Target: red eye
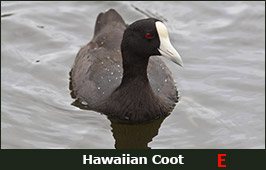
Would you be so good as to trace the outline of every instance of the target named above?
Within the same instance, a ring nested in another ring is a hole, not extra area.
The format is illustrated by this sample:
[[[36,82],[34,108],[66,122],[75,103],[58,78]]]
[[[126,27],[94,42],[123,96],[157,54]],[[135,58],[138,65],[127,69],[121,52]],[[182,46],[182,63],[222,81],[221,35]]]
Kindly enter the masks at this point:
[[[151,39],[152,37],[153,36],[149,33],[147,33],[145,34],[146,38]]]

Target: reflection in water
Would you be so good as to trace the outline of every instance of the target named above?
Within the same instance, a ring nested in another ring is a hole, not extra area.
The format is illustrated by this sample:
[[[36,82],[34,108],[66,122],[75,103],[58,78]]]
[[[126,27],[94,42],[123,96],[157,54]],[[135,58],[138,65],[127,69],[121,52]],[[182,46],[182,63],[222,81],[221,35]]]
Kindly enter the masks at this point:
[[[167,116],[158,119],[143,123],[133,124],[127,121],[123,121],[116,119],[107,117],[111,122],[111,124],[113,136],[115,140],[115,148],[118,149],[148,149],[148,143],[152,141],[152,138],[156,136],[161,125],[164,120]],[[77,100],[76,100],[71,104],[73,105],[80,108],[81,109],[90,110],[87,106],[82,104]]]
[[[115,120],[110,119],[112,128],[113,136],[115,139],[115,148],[118,149],[144,149],[151,148],[147,146],[149,142],[153,140],[151,139],[156,136],[161,125],[161,124],[165,118],[164,116],[163,118],[157,119],[147,123],[137,124],[125,124],[114,121]]]
[[[148,149],[148,143],[152,141],[152,138],[156,136],[161,125],[164,120],[168,116],[164,117],[158,119],[143,123],[133,124],[127,121],[122,121],[118,119],[111,118],[107,117],[111,122],[111,124],[113,136],[115,140],[115,148],[118,149]],[[81,109],[90,110],[86,105],[81,103],[76,99],[72,104],[73,105]],[[72,91],[72,87],[71,76],[70,76],[69,88],[71,92],[71,94],[70,92],[71,97],[75,99],[75,95]],[[71,71],[70,74],[71,75]]]

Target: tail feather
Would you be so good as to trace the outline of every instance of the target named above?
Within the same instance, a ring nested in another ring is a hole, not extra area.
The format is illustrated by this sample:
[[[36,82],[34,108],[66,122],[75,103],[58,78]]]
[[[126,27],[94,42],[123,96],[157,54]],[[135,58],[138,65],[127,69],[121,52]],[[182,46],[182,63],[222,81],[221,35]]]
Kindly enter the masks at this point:
[[[123,19],[118,13],[117,11],[113,9],[109,9],[108,11],[104,13],[100,13],[97,18],[94,31],[94,36],[98,34],[98,32],[108,24],[109,26],[112,23],[120,23],[124,25],[126,25]]]

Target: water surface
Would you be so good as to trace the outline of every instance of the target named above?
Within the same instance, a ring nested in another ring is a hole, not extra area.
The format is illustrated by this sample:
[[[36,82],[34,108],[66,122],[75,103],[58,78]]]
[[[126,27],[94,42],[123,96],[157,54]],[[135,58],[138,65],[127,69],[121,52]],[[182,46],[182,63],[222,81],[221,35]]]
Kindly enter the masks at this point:
[[[133,147],[147,148],[186,148],[265,148],[265,2],[5,2],[1,2],[1,148],[117,148]],[[178,50],[184,60],[184,68],[179,67],[168,60],[164,60],[172,72],[180,94],[180,100],[171,115],[165,119],[146,124],[132,126],[113,123],[105,116],[93,111],[83,110],[70,104],[75,100],[70,97],[69,82],[69,73],[78,50],[92,38],[96,18],[99,13],[107,10],[112,7],[121,14],[127,23],[149,16],[162,19],[168,27],[171,41]]]

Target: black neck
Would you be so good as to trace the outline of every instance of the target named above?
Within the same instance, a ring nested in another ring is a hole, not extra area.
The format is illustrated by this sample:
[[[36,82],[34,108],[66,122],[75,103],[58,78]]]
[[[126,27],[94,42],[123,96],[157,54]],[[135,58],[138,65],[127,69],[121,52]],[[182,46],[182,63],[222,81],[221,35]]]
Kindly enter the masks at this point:
[[[152,119],[159,117],[169,112],[163,101],[161,101],[159,97],[155,95],[149,82],[147,74],[147,69],[149,57],[145,56],[137,55],[133,53],[128,53],[122,50],[123,62],[123,76],[122,81],[119,87],[111,94],[110,98],[105,102],[103,107],[99,108],[100,112],[103,108],[107,108],[110,116],[118,117],[122,119],[128,118],[128,120],[141,121]]]
[[[137,55],[131,56],[129,55],[133,55],[131,53],[124,51],[122,52],[123,60],[123,76],[121,85],[132,81],[137,79],[142,81],[142,83],[146,83],[149,84],[149,81],[147,75],[147,68],[149,60],[149,57],[147,56],[141,56]]]

